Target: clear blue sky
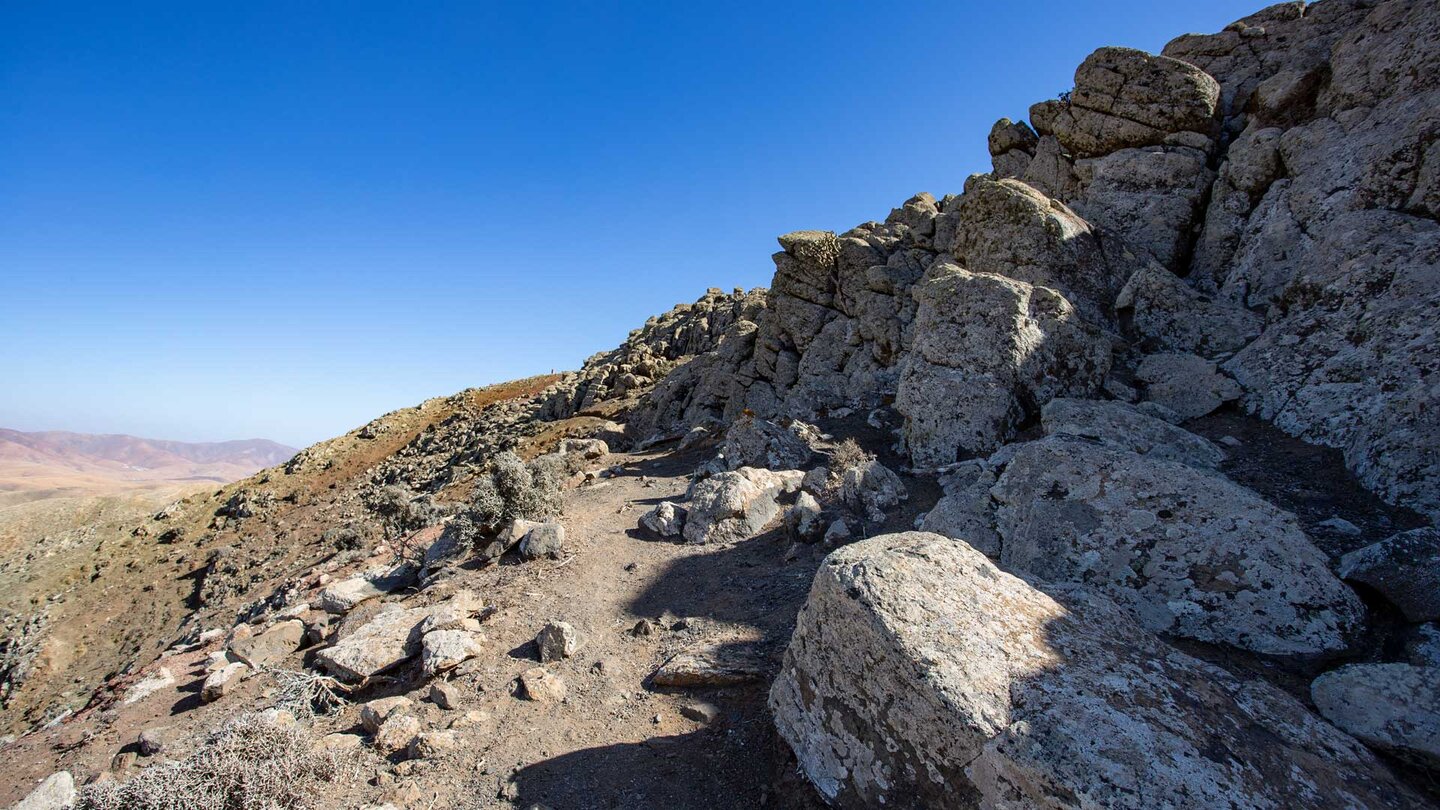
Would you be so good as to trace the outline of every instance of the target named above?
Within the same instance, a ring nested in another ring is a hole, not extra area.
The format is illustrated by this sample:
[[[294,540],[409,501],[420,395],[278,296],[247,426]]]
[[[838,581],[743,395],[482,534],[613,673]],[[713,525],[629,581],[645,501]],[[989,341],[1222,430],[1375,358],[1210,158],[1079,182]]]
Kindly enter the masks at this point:
[[[0,16],[0,427],[129,433],[190,441],[261,437],[302,445],[346,431],[383,412],[472,386],[577,365],[656,313],[714,287],[767,285],[776,234],[800,228],[844,229],[885,214],[915,191],[957,192],[971,172],[989,170],[984,138],[996,117],[1024,117],[1029,104],[1070,88],[1074,68],[1093,48],[1112,43],[1156,51],[1175,34],[1218,30],[1262,2],[972,2],[899,3],[104,3],[3,3]]]

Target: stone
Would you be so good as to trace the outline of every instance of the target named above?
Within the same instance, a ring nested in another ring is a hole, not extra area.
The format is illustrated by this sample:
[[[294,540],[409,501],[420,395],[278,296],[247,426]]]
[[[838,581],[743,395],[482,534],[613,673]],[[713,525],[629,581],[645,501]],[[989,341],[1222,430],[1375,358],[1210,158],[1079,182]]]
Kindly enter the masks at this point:
[[[1148,353],[1185,353],[1213,359],[1234,354],[1260,335],[1263,325],[1263,317],[1234,303],[1203,295],[1165,268],[1153,263],[1147,263],[1131,276],[1116,298],[1114,307],[1128,323],[1128,331],[1136,337],[1137,348]]]
[[[244,663],[236,662],[225,666],[209,674],[202,683],[201,696],[202,700],[207,703],[216,701],[233,691],[249,674],[250,668]]]
[[[797,497],[795,504],[788,508],[785,515],[786,525],[792,535],[799,541],[810,543],[819,540],[825,529],[822,507],[816,498],[808,491],[802,491]]]
[[[719,716],[719,709],[713,704],[701,701],[694,701],[681,704],[678,710],[682,716],[694,722],[706,724],[713,722]]]
[[[73,805],[77,799],[77,794],[74,779],[68,771],[58,771],[45,779],[24,798],[12,806],[12,810],[65,810]]]
[[[995,527],[990,489],[996,483],[996,475],[988,466],[972,461],[955,472],[945,483],[945,493],[925,515],[918,528],[923,531],[962,541],[989,557],[998,557],[1000,550],[1000,539]]]
[[[568,438],[560,440],[559,449],[560,454],[577,454],[588,460],[598,460],[610,454],[610,448],[604,440],[594,438],[584,439],[576,439]]]
[[[428,695],[431,702],[445,710],[453,710],[459,707],[462,699],[462,693],[458,686],[453,683],[444,681],[432,682]]]
[[[1208,440],[1165,421],[1146,414],[1129,404],[1113,401],[1101,401],[1058,398],[1047,403],[1041,411],[1042,427],[1046,435],[1068,435],[1092,440],[1110,448],[1130,451],[1149,458],[1180,462],[1197,468],[1216,469],[1226,458],[1225,453]]]
[[[818,572],[769,697],[779,735],[796,753],[800,769],[831,807],[999,807],[1198,807],[1381,806],[1414,808],[1424,802],[1392,776],[1361,744],[1311,715],[1298,701],[1261,681],[1244,681],[1162,643],[1116,606],[1088,589],[1062,587],[1006,574],[969,546],[937,535],[912,532],[870,538],[831,553]]]
[[[127,689],[122,705],[131,705],[142,700],[155,692],[173,685],[177,680],[168,668],[162,666],[144,678],[136,682]],[[223,660],[225,653],[219,653]]]
[[[662,501],[640,518],[640,525],[654,535],[664,538],[676,537],[681,535],[686,515],[686,511],[684,507],[669,501]]]
[[[1209,140],[1203,138],[1198,147],[1178,145],[1161,145],[1121,149],[1102,156],[1076,159],[1072,167],[1078,190],[1062,194],[1073,210],[1098,230],[1122,240],[1120,250],[1135,264],[1146,263],[1164,273],[1186,270],[1193,234],[1204,214],[1204,206],[1215,177],[1208,161]],[[1251,316],[1258,334],[1259,316]]]
[[[235,658],[256,670],[262,669],[275,665],[300,648],[306,633],[304,622],[296,619],[277,623],[266,630],[248,639],[236,642],[230,646],[230,652]]]
[[[375,734],[384,722],[397,713],[407,713],[414,705],[410,699],[404,696],[394,696],[372,700],[362,705],[360,709],[360,718],[362,726],[367,733]]]
[[[1316,524],[1316,528],[1321,528],[1348,537],[1359,537],[1363,532],[1360,528],[1353,523],[1343,518],[1336,516]]]
[[[562,660],[573,656],[579,647],[579,637],[573,626],[565,622],[550,622],[538,633],[535,640],[538,651],[539,659],[542,663]]]
[[[361,602],[379,597],[413,583],[416,573],[413,566],[403,563],[394,567],[371,570],[365,573],[330,585],[323,589],[318,598],[318,607],[330,613],[345,613]]]
[[[1350,664],[1323,674],[1311,683],[1311,695],[1319,713],[1336,726],[1371,746],[1428,768],[1440,767],[1440,668],[1416,666],[1402,663]]]
[[[410,744],[421,731],[421,722],[411,715],[400,713],[393,713],[379,725],[372,737],[372,744],[380,754],[388,755],[407,750]]]
[[[1193,354],[1165,353],[1146,356],[1136,369],[1136,378],[1144,384],[1143,394],[1146,400],[1157,403],[1173,411],[1184,421],[1209,414],[1224,404],[1238,399],[1242,393],[1240,386],[1232,379],[1219,371],[1216,364]]]
[[[1398,608],[1411,623],[1440,620],[1440,529],[1426,527],[1396,534],[1385,540],[1344,555],[1339,562],[1338,573],[1342,579],[1362,584],[1376,592]]]
[[[671,657],[652,674],[651,681],[658,686],[676,688],[732,686],[764,680],[767,670],[765,663],[755,652],[745,648],[722,647],[685,651]]]
[[[542,703],[557,703],[565,701],[568,691],[565,683],[561,677],[548,671],[542,667],[535,667],[525,671],[520,675],[519,680],[524,696],[530,700]]]
[[[543,523],[528,530],[520,542],[519,551],[522,558],[532,560],[548,557],[558,559],[562,556],[565,540],[565,529],[560,523],[551,521]]]
[[[1405,644],[1405,652],[1407,661],[1418,666],[1435,667],[1440,667],[1440,626],[1435,623],[1427,623],[1413,628],[1411,633]]]
[[[458,744],[457,734],[452,730],[423,732],[417,735],[409,742],[408,752],[410,759],[434,759],[456,748]]]
[[[970,272],[951,264],[932,268],[914,293],[919,302],[913,351],[903,361],[894,408],[905,417],[905,442],[916,466],[937,467],[954,462],[962,454],[989,453],[1010,439],[1031,408],[1056,396],[1085,395],[1099,389],[1110,367],[1109,344],[1098,331],[1084,322],[1068,301],[1054,290],[995,275]]]
[[[1085,441],[1059,436],[1019,445],[990,491],[1000,543],[999,563],[1006,571],[1027,573],[1051,582],[1074,582],[1089,585],[1133,612],[1147,629],[1273,655],[1307,655],[1344,650],[1364,620],[1364,609],[1356,595],[1330,572],[1327,557],[1305,535],[1294,516],[1222,476],[1179,463],[1107,449]]]
[[[353,682],[360,681],[396,666],[420,654],[422,635],[420,631],[421,624],[432,612],[424,608],[394,609],[379,614],[330,647],[320,650],[315,657],[316,663],[338,678]]]
[[[696,483],[693,488],[682,534],[689,543],[732,542],[750,538],[759,533],[780,511],[779,496],[797,491],[804,474],[797,471],[776,472],[754,468],[743,468],[721,473]]]
[[[804,467],[814,455],[810,447],[797,433],[772,422],[751,416],[745,416],[738,420],[726,431],[722,452],[726,468],[730,470],[748,467],[776,470],[792,470]]]
[[[438,630],[424,635],[421,644],[421,663],[422,671],[428,678],[455,667],[461,663],[480,654],[483,650],[481,639],[477,634],[464,630]]]
[[[874,458],[846,469],[840,479],[839,495],[842,501],[863,513],[871,523],[884,522],[886,510],[899,504],[908,498],[908,491],[898,475]]]
[[[173,733],[169,728],[152,727],[143,730],[136,739],[141,755],[148,757],[163,753],[172,740]]]
[[[1124,148],[1161,144],[1170,134],[1189,131],[1209,135],[1216,127],[1215,117],[1220,95],[1219,84],[1202,70],[1182,61],[1129,48],[1103,47],[1090,54],[1075,71],[1075,86],[1067,101],[1041,133],[1053,132],[1067,151],[1083,157],[1108,154]]]
[[[843,542],[851,538],[853,534],[847,522],[842,518],[836,518],[827,528],[822,538],[822,542],[827,545],[835,545]]]

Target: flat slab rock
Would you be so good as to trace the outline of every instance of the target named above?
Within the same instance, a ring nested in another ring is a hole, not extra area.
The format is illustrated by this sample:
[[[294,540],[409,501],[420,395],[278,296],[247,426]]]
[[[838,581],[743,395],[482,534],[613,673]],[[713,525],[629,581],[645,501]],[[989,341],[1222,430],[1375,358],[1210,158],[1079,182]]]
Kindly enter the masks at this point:
[[[360,681],[398,665],[418,655],[421,650],[421,625],[433,612],[431,608],[393,609],[378,615],[334,645],[316,653],[316,662],[332,674],[344,680]]]
[[[655,685],[666,687],[710,687],[729,686],[760,681],[766,677],[767,668],[765,660],[751,649],[716,648],[712,649],[685,651],[674,656],[657,669],[651,679]]]
[[[1427,768],[1440,768],[1440,668],[1399,663],[1383,664],[1355,664],[1344,666],[1320,676],[1311,684],[1311,694],[1318,711],[1331,723],[1371,745]]]
[[[830,554],[818,572],[770,697],[779,733],[796,753],[802,771],[831,805],[842,807],[1017,808],[1170,807],[1422,807],[1423,801],[1394,779],[1362,744],[1310,714],[1298,701],[1262,682],[1245,682],[1160,642],[1114,604],[1091,590],[1029,583],[1003,572],[968,545],[934,534],[911,532],[863,540]]]
[[[1044,405],[1041,416],[1045,435],[1070,435],[1094,440],[1108,447],[1132,451],[1149,458],[1180,462],[1191,466],[1212,469],[1217,468],[1226,458],[1225,453],[1207,439],[1143,412],[1131,405],[1121,402],[1057,398]]]

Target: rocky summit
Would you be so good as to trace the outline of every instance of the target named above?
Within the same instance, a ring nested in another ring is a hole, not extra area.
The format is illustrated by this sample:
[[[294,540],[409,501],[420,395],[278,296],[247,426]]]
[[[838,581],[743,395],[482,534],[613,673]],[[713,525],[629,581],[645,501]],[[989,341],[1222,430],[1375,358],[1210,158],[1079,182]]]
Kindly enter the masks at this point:
[[[882,218],[840,233],[812,229],[780,235],[769,289],[715,290],[653,318],[578,370],[464,392],[390,414],[238,483],[179,501],[138,523],[70,535],[44,551],[3,549],[0,678],[5,760],[0,802],[23,808],[281,807],[1418,808],[1440,805],[1440,299],[1440,1],[1322,0],[1276,4],[1214,33],[1181,35],[1157,54],[1100,46],[1075,69],[1073,89],[988,132],[993,167],[951,194],[916,193]]]

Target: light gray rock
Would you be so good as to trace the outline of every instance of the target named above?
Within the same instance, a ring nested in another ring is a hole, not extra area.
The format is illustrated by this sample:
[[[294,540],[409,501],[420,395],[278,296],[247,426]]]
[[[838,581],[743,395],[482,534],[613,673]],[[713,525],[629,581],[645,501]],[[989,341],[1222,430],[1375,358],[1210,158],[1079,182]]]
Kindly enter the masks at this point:
[[[1415,626],[1405,644],[1405,650],[1408,663],[1419,666],[1434,667],[1440,667],[1440,624],[1432,623]]]
[[[68,771],[58,771],[45,779],[24,798],[12,806],[12,810],[65,810],[75,803],[77,796],[74,779]]]
[[[413,702],[405,696],[393,696],[378,699],[362,704],[360,711],[361,724],[367,733],[374,734],[392,715],[408,713],[414,706]]]
[[[417,573],[413,566],[403,563],[396,566],[371,570],[363,574],[329,585],[320,592],[318,606],[327,612],[341,614],[347,612],[357,604],[381,596],[412,584]]]
[[[542,703],[556,703],[563,702],[567,697],[568,689],[563,679],[559,676],[546,670],[542,667],[534,667],[523,672],[519,678],[524,696],[530,700]]]
[[[662,501],[640,518],[640,525],[657,536],[666,538],[680,536],[683,530],[686,513],[685,508],[669,501]]]
[[[1172,410],[1184,421],[1209,414],[1227,402],[1234,401],[1241,396],[1242,390],[1234,380],[1218,371],[1216,364],[1193,354],[1164,353],[1145,356],[1136,369],[1136,378],[1144,384],[1144,398]]]
[[[1305,655],[1343,650],[1364,619],[1364,608],[1352,590],[1330,573],[1327,556],[1314,546],[1291,515],[1222,476],[1178,463],[1148,458],[1066,437],[1052,437],[1018,446],[990,494],[996,505],[995,520],[1001,543],[999,562],[1007,571],[1026,572],[1050,582],[1075,582],[1092,586],[1134,612],[1150,630],[1276,655]]]
[[[207,675],[202,685],[201,694],[202,700],[207,703],[214,702],[231,693],[250,673],[250,667],[243,663],[237,662],[225,666]]]
[[[330,647],[316,653],[316,663],[337,677],[350,681],[360,681],[398,665],[418,655],[421,648],[421,624],[432,612],[424,607],[408,609],[394,609],[381,613]]]
[[[1351,664],[1323,674],[1311,684],[1311,695],[1319,712],[1334,725],[1372,746],[1430,768],[1440,767],[1440,668],[1391,663],[1387,664]]]
[[[908,498],[908,491],[898,475],[873,458],[864,463],[847,468],[842,475],[839,488],[839,496],[844,503],[862,512],[871,523],[884,522],[886,510],[899,504]]]
[[[809,445],[793,431],[770,421],[750,416],[746,416],[737,421],[726,431],[722,453],[726,468],[732,471],[746,466],[774,470],[791,470],[803,468],[814,455]]]
[[[410,715],[396,712],[390,715],[381,723],[372,736],[372,744],[379,753],[386,755],[407,750],[412,740],[421,732],[422,726],[418,719]]]
[[[1298,701],[1260,681],[1245,682],[1160,642],[1114,605],[1090,590],[1025,581],[1005,573],[967,545],[929,533],[907,533],[870,538],[830,554],[818,572],[769,698],[780,735],[796,753],[801,770],[831,805],[841,807],[1023,808],[1158,807],[1421,807],[1424,802],[1392,777],[1361,744],[1312,716]]]
[[[1107,447],[1130,451],[1151,458],[1178,462],[1201,468],[1216,469],[1225,458],[1225,453],[1206,439],[1160,419],[1144,414],[1133,406],[1119,402],[1056,398],[1042,408],[1042,426],[1046,435],[1068,435],[1094,440]]]
[[[558,451],[562,454],[576,454],[588,460],[596,460],[602,458],[610,453],[610,448],[606,442],[597,438],[577,439],[566,438],[560,441]]]
[[[277,623],[266,630],[247,639],[237,641],[230,645],[230,653],[238,660],[257,670],[280,663],[287,656],[299,649],[305,637],[305,623],[297,619]]]
[[[421,669],[428,678],[453,668],[461,663],[483,653],[482,639],[475,633],[464,630],[437,630],[423,635],[421,642]]]
[[[519,544],[519,552],[523,559],[531,560],[547,557],[558,559],[562,556],[565,540],[565,528],[557,522],[549,521],[529,529],[524,535]]]
[[[828,526],[822,539],[826,545],[835,545],[849,540],[853,535],[852,531],[847,522],[842,518],[837,518]]]
[[[808,491],[802,491],[797,497],[796,502],[786,512],[785,520],[790,532],[797,540],[809,543],[820,539],[825,529],[822,507],[816,498]]]
[[[539,658],[542,663],[562,660],[571,657],[577,652],[580,642],[578,633],[573,626],[565,622],[550,622],[538,633],[535,640],[538,650]]]
[[[1377,592],[1400,610],[1412,622],[1434,621],[1440,618],[1440,531],[1433,527],[1426,527],[1396,534],[1386,540],[1346,554],[1340,560],[1337,573],[1345,580],[1361,583]]]
[[[1101,157],[1076,159],[1073,171],[1080,191],[1069,201],[1074,211],[1092,225],[1119,236],[1146,259],[1158,262],[1159,268],[1184,269],[1194,228],[1203,215],[1202,205],[1215,177],[1207,162],[1208,139],[1199,149],[1186,146],[1152,146],[1119,150]]]
[[[1133,274],[1116,298],[1115,309],[1128,317],[1130,331],[1136,336],[1138,347],[1145,352],[1189,353],[1208,358],[1227,356],[1241,349],[1261,333],[1263,320],[1261,316],[1233,303],[1204,296],[1165,268],[1148,262]]]
[[[945,480],[945,493],[925,516],[918,528],[922,531],[963,541],[971,547],[990,557],[997,557],[1000,551],[1000,538],[996,531],[990,489],[996,483],[996,474],[987,465],[973,461],[967,463]]]
[[[693,489],[683,529],[683,536],[691,543],[731,542],[746,539],[759,533],[780,511],[779,496],[797,491],[804,474],[798,471],[777,472],[753,468],[742,468],[738,470],[724,472],[699,482]]]
[[[895,407],[905,418],[905,439],[912,459],[918,466],[935,467],[953,462],[963,453],[989,453],[1010,439],[1027,414],[1027,403],[1038,405],[1056,396],[1087,394],[1099,389],[1110,366],[1109,344],[1096,329],[1085,324],[1067,300],[1054,290],[995,275],[972,273],[952,264],[932,268],[928,280],[915,287],[919,304],[914,351],[903,361]]]

